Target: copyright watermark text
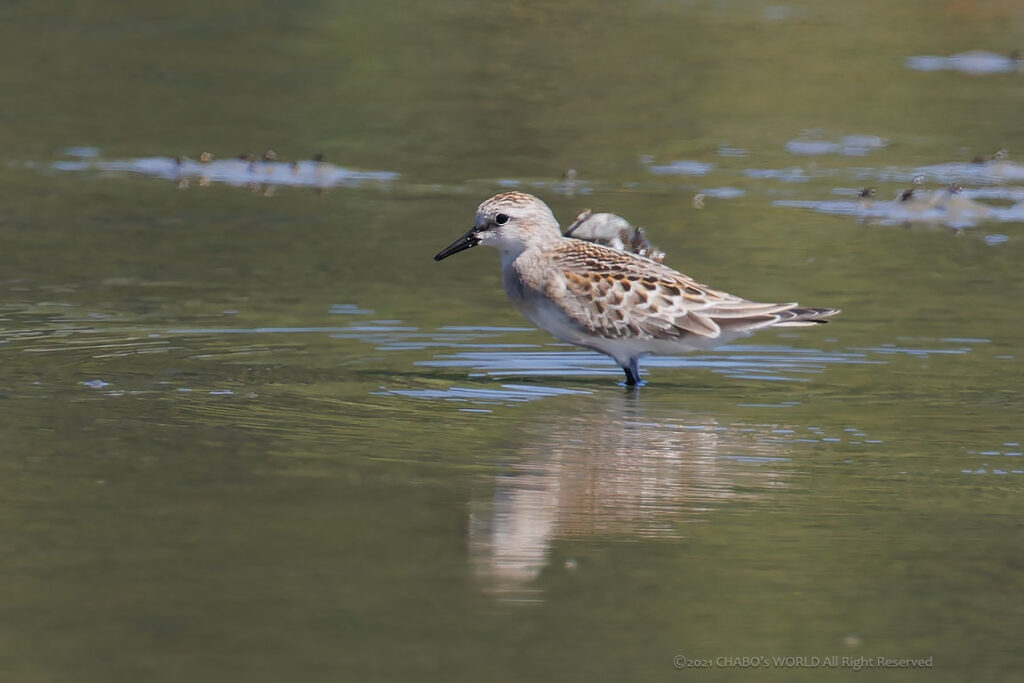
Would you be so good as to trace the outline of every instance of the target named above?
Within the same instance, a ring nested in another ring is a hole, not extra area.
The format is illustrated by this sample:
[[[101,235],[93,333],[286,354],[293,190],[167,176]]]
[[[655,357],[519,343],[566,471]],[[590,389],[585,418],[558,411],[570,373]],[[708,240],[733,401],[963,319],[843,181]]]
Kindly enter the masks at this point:
[[[690,656],[680,654],[673,657],[672,663],[675,669],[710,669],[719,668],[752,669],[764,668],[787,669],[807,668],[812,669],[847,669],[858,671],[865,669],[896,669],[933,668],[933,657],[909,658],[850,656],[831,655],[823,656],[718,656],[712,657]]]

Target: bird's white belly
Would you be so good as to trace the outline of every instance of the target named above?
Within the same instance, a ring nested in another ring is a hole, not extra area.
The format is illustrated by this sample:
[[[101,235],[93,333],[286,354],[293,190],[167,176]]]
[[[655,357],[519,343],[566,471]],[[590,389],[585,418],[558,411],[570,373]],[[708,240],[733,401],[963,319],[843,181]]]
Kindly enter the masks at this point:
[[[533,299],[527,298],[515,303],[523,315],[538,327],[548,332],[561,340],[576,344],[591,345],[592,338],[583,330],[559,307],[545,298],[539,296]]]

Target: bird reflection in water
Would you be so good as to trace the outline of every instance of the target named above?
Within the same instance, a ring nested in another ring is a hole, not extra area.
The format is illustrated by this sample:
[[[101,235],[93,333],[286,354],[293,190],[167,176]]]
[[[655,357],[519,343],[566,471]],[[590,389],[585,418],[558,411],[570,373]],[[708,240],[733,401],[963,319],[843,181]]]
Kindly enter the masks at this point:
[[[485,591],[505,600],[536,601],[543,597],[535,581],[548,564],[550,547],[556,540],[599,536],[603,538],[679,538],[685,535],[685,522],[698,520],[723,502],[763,497],[769,487],[785,485],[786,476],[778,465],[786,460],[788,442],[771,433],[775,425],[722,425],[714,416],[697,414],[652,418],[638,396],[625,394],[571,419],[543,418],[527,428],[516,460],[494,478],[492,490],[472,501],[467,543],[473,572]]]

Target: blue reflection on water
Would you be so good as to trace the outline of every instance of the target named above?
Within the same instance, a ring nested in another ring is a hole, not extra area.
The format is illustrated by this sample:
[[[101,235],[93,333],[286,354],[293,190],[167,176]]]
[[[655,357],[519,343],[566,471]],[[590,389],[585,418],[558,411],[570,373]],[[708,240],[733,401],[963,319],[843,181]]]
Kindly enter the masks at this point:
[[[1001,55],[983,50],[972,50],[946,57],[932,55],[912,56],[905,58],[905,65],[909,68],[924,72],[950,70],[975,75],[979,75],[1015,72],[1024,68],[1024,61],[1008,56]]]

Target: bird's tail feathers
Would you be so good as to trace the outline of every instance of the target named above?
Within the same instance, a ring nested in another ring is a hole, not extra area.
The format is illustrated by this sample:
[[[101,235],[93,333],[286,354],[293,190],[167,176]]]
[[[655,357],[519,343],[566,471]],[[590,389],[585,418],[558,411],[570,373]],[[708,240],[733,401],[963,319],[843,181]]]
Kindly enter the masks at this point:
[[[841,309],[833,308],[821,308],[797,307],[779,313],[780,320],[773,326],[782,327],[796,327],[811,326],[817,324],[823,324],[828,322],[827,318],[839,314]]]

